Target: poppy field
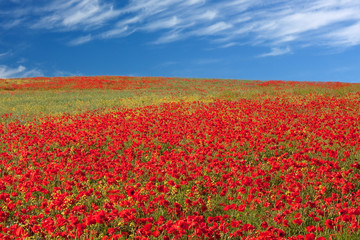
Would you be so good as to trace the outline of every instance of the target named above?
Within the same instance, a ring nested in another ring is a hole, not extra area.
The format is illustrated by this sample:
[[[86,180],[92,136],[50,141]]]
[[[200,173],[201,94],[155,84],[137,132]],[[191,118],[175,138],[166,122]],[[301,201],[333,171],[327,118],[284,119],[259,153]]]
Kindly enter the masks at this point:
[[[319,239],[360,239],[360,84],[228,80],[113,77],[94,77],[11,79],[0,79],[0,239],[244,239]]]

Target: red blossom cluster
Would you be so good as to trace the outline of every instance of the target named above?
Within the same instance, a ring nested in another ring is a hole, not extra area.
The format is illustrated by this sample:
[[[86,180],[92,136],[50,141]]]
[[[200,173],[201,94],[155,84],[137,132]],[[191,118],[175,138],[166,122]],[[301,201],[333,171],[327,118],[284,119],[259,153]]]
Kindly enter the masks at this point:
[[[114,89],[116,90],[133,89],[149,88],[151,84],[151,86],[157,85],[164,84],[168,78],[155,78],[125,77],[113,77],[105,76],[101,77],[98,76],[94,77],[54,77],[50,78],[42,77],[32,78],[15,81],[10,79],[8,80],[4,79],[0,79],[0,90],[40,90],[63,89],[70,89],[74,90],[79,89]]]
[[[16,239],[30,237],[53,239],[63,238],[102,239],[292,239],[320,240],[343,235],[360,237],[360,113],[358,109],[360,97],[336,98],[319,96],[310,100],[302,97],[283,99],[277,97],[260,100],[216,101],[209,103],[194,102],[190,103],[180,102],[130,109],[123,108],[109,113],[93,111],[74,116],[68,115],[48,117],[25,123],[13,122],[0,126],[0,239]]]
[[[31,90],[71,90],[100,89],[105,90],[109,89],[116,90],[140,90],[138,89],[156,91],[156,89],[174,90],[204,92],[210,88],[216,88],[219,90],[225,88],[236,86],[244,86],[250,84],[235,80],[202,79],[188,79],[159,77],[139,77],[117,76],[96,76],[92,77],[50,77],[52,78],[43,77],[20,79],[0,79],[0,90],[22,91]],[[252,85],[256,85],[258,81],[253,81]]]
[[[212,79],[188,79],[178,78],[156,77],[139,77],[117,76],[107,76],[79,77],[41,77],[21,79],[0,79],[0,90],[22,91],[31,90],[70,90],[101,89],[105,90],[109,89],[116,90],[145,90],[154,91],[162,89],[173,91],[206,93],[212,90],[220,91],[225,90],[247,90],[261,87],[270,88],[277,90],[284,90],[304,88],[323,89],[339,89],[354,86],[355,84],[335,82],[307,82],[285,81],[272,80],[270,81],[244,81],[234,80]]]

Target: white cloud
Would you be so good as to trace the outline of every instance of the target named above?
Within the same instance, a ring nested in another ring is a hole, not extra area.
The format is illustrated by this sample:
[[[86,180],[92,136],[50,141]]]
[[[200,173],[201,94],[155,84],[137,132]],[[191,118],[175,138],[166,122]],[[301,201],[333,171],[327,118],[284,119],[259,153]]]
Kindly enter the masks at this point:
[[[227,43],[221,46],[221,48],[227,48],[232,47],[238,45],[238,44],[234,42],[229,42],[231,43]]]
[[[93,38],[91,34],[85,36],[83,36],[75,39],[69,42],[69,46],[70,45],[74,46],[83,44],[88,42],[92,40]]]
[[[0,57],[3,57],[9,54],[11,52],[7,51],[9,52],[0,53]]]
[[[260,55],[259,57],[262,57],[277,56],[291,53],[292,52],[290,48],[289,47],[283,48],[279,48],[276,47],[272,48],[270,52]]]
[[[9,21],[2,24],[1,23],[1,27],[5,29],[9,29],[20,25],[24,20],[25,19],[19,18],[18,19],[14,19]]]
[[[166,31],[154,43],[167,43],[195,36],[211,36],[211,40],[222,40],[222,46],[231,46],[233,42],[248,42],[246,44],[271,46],[275,49],[285,50],[284,43],[288,44],[301,42],[310,44],[313,39],[326,45],[331,45],[328,41],[323,41],[328,33],[343,28],[343,23],[353,24],[360,21],[360,3],[353,0],[331,0],[327,1],[319,0],[309,1],[295,0],[291,1],[279,0],[270,1],[260,0],[232,0],[220,3],[213,3],[206,1],[154,0],[145,1],[137,0],[131,0],[128,5],[120,10],[121,14],[126,15],[120,22],[135,31]],[[334,34],[333,38],[347,34],[355,35],[349,31]]]
[[[284,51],[288,46],[295,50],[296,45],[307,46],[318,45],[344,47],[360,45],[359,35],[360,21],[360,0],[354,0],[270,0],[235,0],[221,1],[199,0],[128,0],[125,4],[110,0],[49,0],[45,5],[36,8],[28,4],[24,7],[13,12],[13,14],[1,12],[8,20],[4,23],[10,28],[15,28],[26,23],[37,29],[61,31],[80,31],[83,36],[70,42],[71,45],[78,45],[92,40],[125,37],[135,32],[152,32],[157,39],[152,43],[167,43],[193,37],[201,37],[223,46],[229,47],[240,44],[266,46],[273,50],[268,54]]]
[[[171,33],[164,35],[154,42],[154,44],[159,44],[172,42],[177,41],[181,39],[183,39],[187,37],[185,34],[182,34],[178,32],[171,32]]]
[[[110,20],[120,15],[120,10],[114,10],[113,4],[104,3],[104,1],[98,0],[69,0],[71,1],[56,0],[47,6],[41,9],[38,9],[38,12],[42,13],[40,20],[33,24],[32,28],[57,29],[64,30],[85,29],[100,26]]]
[[[135,13],[137,14],[150,16],[153,15],[158,14],[169,9],[169,7],[178,5],[178,4],[182,2],[181,0],[150,0],[146,1],[140,0],[130,0],[128,5],[122,9],[121,8],[121,13]]]
[[[221,59],[209,58],[205,58],[203,59],[198,59],[193,61],[194,64],[199,65],[207,65],[221,62]]]
[[[117,21],[116,27],[123,27],[128,25],[137,23],[141,21],[143,19],[139,16],[136,16],[122,20],[118,22]]]
[[[327,35],[332,43],[332,44],[346,47],[351,46],[360,45],[360,21],[359,23],[340,29],[331,33]]]
[[[185,3],[183,4],[188,5],[203,4],[207,1],[205,0],[188,0],[183,2]]]
[[[27,70],[27,68],[21,65],[20,65],[16,68],[12,68],[5,65],[0,65],[0,78],[19,78],[30,77],[43,76],[43,74],[40,70],[36,69],[33,69]]]
[[[219,13],[215,10],[207,10],[206,12],[202,13],[195,18],[199,19],[210,20],[210,21],[214,19],[215,19],[218,14]]]
[[[150,31],[154,31],[162,29],[171,28],[172,28],[177,25],[181,22],[176,16],[174,16],[168,19],[162,20],[161,20],[150,23],[143,28],[147,30]]]
[[[216,23],[207,27],[197,30],[196,29],[196,34],[199,35],[213,35],[228,29],[232,27],[232,25],[224,22],[220,22]]]
[[[77,73],[72,72],[59,70],[56,70],[50,75],[58,77],[65,76],[63,77],[68,76],[83,76],[86,75],[80,72],[75,72]]]
[[[20,65],[19,67],[15,69],[7,67],[8,66],[0,65],[0,78],[10,78],[15,75],[16,75],[22,72],[26,69],[25,67]]]
[[[352,19],[356,20],[356,19],[360,20],[360,16],[356,15],[359,13],[354,9],[348,9],[328,10],[311,11],[306,10],[304,11],[295,11],[297,12],[290,11],[282,12],[277,16],[265,16],[265,19],[257,22],[254,22],[257,27],[254,31],[257,35],[264,39],[282,42],[294,41],[298,39],[303,41],[303,35],[308,34],[318,37],[322,35],[322,31],[329,28],[330,31],[335,28],[334,24],[340,24]]]
[[[99,35],[99,38],[105,39],[117,37],[122,37],[130,35],[134,30],[128,32],[129,29],[127,25],[126,26],[118,28],[115,28],[108,31],[104,32],[103,33]]]

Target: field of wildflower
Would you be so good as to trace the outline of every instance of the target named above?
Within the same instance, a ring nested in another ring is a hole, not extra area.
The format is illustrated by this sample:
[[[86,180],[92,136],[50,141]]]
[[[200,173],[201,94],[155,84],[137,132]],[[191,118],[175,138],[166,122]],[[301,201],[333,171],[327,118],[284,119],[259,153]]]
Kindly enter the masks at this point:
[[[319,239],[360,239],[360,84],[200,79],[120,77],[101,76],[97,77],[34,78],[30,79],[0,79],[0,239],[239,239]]]

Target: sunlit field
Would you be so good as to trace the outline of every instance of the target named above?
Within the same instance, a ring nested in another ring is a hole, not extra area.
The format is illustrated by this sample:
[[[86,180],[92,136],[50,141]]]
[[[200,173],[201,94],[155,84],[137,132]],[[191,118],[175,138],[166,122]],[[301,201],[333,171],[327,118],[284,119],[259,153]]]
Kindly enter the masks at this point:
[[[93,77],[40,78],[26,79],[0,79],[0,239],[307,239],[360,239],[360,84],[201,79],[120,77]]]

